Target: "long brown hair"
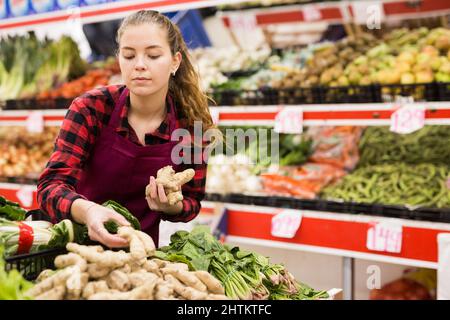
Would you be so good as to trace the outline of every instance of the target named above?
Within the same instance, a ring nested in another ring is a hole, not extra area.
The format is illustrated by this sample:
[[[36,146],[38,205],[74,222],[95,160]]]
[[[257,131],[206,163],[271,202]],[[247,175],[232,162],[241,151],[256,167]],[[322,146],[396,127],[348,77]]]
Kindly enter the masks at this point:
[[[169,93],[174,99],[186,118],[188,127],[193,126],[195,121],[201,121],[203,126],[203,130],[216,129],[209,111],[208,98],[201,90],[199,76],[194,67],[186,44],[178,27],[168,18],[164,15],[156,11],[150,10],[141,10],[125,18],[117,32],[117,43],[120,44],[120,39],[127,27],[131,25],[135,26],[147,23],[153,23],[166,30],[168,42],[173,56],[180,51],[182,58],[181,63],[175,75],[170,77],[169,84]]]

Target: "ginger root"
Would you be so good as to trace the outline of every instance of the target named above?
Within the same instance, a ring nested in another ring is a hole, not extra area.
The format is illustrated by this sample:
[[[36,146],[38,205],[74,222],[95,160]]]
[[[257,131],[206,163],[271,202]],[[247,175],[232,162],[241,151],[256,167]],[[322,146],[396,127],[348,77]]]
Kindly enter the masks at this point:
[[[83,272],[87,270],[87,264],[86,260],[81,257],[80,255],[70,252],[70,253],[64,255],[60,255],[56,257],[54,261],[55,267],[59,268],[57,269],[62,269],[68,266],[76,265],[80,268],[81,272]]]
[[[187,169],[176,174],[171,165],[162,168],[158,170],[156,180],[157,185],[161,184],[163,186],[167,196],[169,204],[173,205],[184,199],[181,191],[181,186],[190,181],[194,176],[196,172],[192,169]],[[149,193],[148,186],[146,190],[147,197]]]
[[[94,281],[87,283],[83,290],[82,294],[82,298],[87,299],[96,293],[105,292],[109,291],[109,288],[105,280],[101,280],[99,281]]]

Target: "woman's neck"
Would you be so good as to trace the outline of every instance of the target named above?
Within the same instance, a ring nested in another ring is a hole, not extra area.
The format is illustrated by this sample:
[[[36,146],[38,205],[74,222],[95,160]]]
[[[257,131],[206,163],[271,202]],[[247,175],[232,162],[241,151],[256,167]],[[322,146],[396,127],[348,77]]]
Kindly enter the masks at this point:
[[[161,90],[150,96],[137,96],[131,93],[130,94],[130,114],[139,119],[146,120],[162,118],[164,117],[166,110],[166,100],[167,90]]]

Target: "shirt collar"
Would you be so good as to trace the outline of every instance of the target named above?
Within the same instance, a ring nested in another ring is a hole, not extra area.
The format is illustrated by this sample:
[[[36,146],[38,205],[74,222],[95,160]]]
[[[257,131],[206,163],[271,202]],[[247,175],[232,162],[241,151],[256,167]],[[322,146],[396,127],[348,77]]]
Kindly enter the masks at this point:
[[[176,121],[171,115],[172,111],[175,107],[173,103],[173,99],[168,94],[166,100],[167,113],[165,118],[161,124],[154,132],[150,133],[146,133],[146,135],[151,135],[166,140],[170,140],[170,130],[171,126],[175,127],[176,124],[171,122]],[[121,112],[120,119],[120,124],[118,128],[116,128],[116,132],[128,134],[130,130],[130,126],[128,120],[128,114],[130,107],[130,98],[128,95],[126,103],[123,108]]]

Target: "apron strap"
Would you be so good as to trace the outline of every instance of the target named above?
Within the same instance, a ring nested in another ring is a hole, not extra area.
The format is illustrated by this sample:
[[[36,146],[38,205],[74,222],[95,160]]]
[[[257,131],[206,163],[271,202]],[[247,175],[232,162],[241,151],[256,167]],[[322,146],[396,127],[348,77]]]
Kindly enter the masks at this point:
[[[125,87],[120,96],[114,107],[109,123],[109,126],[114,128],[115,130],[119,125],[120,121],[120,117],[124,106],[125,106],[128,96],[129,90]]]

